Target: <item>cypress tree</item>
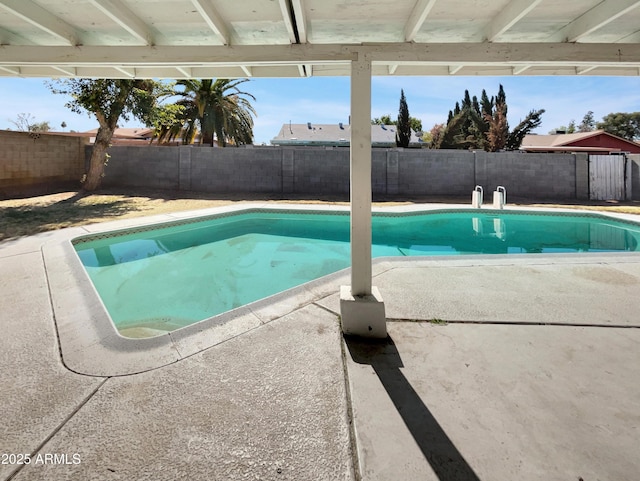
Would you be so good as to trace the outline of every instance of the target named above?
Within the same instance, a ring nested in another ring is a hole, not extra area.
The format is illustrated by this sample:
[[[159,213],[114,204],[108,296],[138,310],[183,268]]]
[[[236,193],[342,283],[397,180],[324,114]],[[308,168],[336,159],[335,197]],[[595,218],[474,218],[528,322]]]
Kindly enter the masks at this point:
[[[401,92],[396,135],[396,146],[405,148],[409,146],[411,135],[411,128],[409,112],[403,90],[401,90]]]

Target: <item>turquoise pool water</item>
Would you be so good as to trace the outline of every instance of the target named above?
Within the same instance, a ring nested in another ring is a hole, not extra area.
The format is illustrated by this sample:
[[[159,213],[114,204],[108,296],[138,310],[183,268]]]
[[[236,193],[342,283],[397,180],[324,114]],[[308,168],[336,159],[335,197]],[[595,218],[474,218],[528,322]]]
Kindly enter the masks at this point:
[[[252,211],[193,222],[83,237],[74,240],[74,246],[94,285],[116,326],[123,335],[135,336],[140,329],[158,333],[174,330],[340,270],[350,265],[349,216],[340,214]],[[640,251],[640,225],[592,215],[550,215],[483,211],[476,210],[397,215],[374,215],[372,257],[402,256],[617,251]]]

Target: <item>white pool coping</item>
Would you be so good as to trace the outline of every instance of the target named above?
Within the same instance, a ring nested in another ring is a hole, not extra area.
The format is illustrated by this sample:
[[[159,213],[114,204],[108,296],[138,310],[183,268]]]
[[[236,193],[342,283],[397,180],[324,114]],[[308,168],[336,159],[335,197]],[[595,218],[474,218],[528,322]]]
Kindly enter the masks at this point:
[[[124,337],[117,331],[70,241],[83,235],[118,231],[143,226],[154,226],[181,220],[196,219],[214,215],[238,213],[251,210],[349,212],[349,206],[331,206],[311,204],[246,203],[192,211],[121,220],[61,230],[55,240],[44,244],[42,251],[63,362],[68,369],[81,374],[96,376],[117,376],[133,374],[161,367],[183,359],[262,325],[325,297],[338,294],[340,284],[350,284],[348,268],[263,299],[174,331],[151,338],[135,339]],[[637,262],[640,253],[526,254],[405,257],[386,257],[373,259],[373,277],[399,266],[428,266],[439,265],[462,266],[556,264],[571,263]],[[640,224],[640,216],[635,215],[585,210],[505,206],[505,211],[581,214],[587,213]],[[470,205],[450,204],[414,204],[372,209],[380,213],[408,213],[449,210],[470,210]],[[494,210],[488,205],[479,210]]]

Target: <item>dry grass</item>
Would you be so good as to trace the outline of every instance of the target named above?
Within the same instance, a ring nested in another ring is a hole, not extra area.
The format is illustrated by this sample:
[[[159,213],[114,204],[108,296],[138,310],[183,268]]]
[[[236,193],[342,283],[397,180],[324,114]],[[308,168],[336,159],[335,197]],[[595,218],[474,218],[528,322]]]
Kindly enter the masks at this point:
[[[339,197],[315,198],[292,197],[285,199],[268,195],[247,194],[224,196],[202,193],[163,191],[137,189],[135,194],[113,190],[103,190],[98,193],[88,195],[82,192],[72,191],[16,199],[0,200],[0,241],[46,231],[112,220],[207,208],[237,203],[258,202],[348,205],[347,196]],[[622,203],[592,202],[562,204],[519,201],[516,205],[598,210],[629,213],[640,215],[640,201],[635,201]],[[469,204],[469,197],[422,197],[407,199],[375,199],[374,205],[386,206],[419,203],[456,203]]]

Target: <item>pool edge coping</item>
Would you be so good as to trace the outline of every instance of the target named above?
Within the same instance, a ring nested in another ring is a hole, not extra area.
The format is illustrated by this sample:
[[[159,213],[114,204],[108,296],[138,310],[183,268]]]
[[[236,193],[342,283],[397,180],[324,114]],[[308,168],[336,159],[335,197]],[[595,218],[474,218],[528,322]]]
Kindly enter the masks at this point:
[[[153,337],[138,339],[126,338],[119,334],[73,248],[71,240],[85,235],[72,228],[64,238],[43,244],[41,249],[51,300],[51,305],[63,363],[70,371],[91,376],[124,376],[155,369],[171,364],[259,327],[325,297],[338,294],[340,284],[348,284],[350,267],[177,330]],[[447,256],[382,257],[373,259],[373,277],[378,276],[390,269],[405,266],[419,266],[458,265],[462,266],[567,263],[640,262],[636,253],[536,254],[534,258],[529,254]],[[83,228],[87,235],[124,229],[162,224],[178,220],[195,219],[211,215],[237,213],[248,210],[261,209],[291,211],[350,211],[348,206],[328,206],[317,204],[284,204],[245,203],[219,207],[88,225]],[[586,210],[508,206],[503,211],[533,211],[549,213],[586,213],[639,223],[640,217],[632,214],[610,213]],[[405,206],[377,207],[373,212],[400,213],[446,210],[469,210],[469,205],[453,204],[414,204]],[[494,211],[488,207],[479,211]]]

